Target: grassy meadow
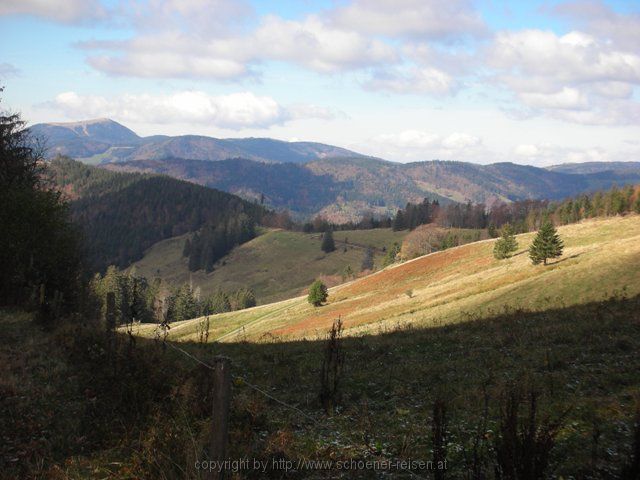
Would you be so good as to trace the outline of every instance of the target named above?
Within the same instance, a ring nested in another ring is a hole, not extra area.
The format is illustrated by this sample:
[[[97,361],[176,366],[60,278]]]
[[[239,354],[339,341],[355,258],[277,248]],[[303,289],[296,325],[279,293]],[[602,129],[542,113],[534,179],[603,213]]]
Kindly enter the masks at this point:
[[[315,338],[322,337],[339,316],[349,335],[377,333],[408,326],[423,328],[461,322],[471,317],[484,318],[512,309],[535,311],[568,307],[600,300],[624,291],[628,295],[640,294],[640,215],[630,216],[591,220],[558,228],[566,247],[563,256],[546,266],[532,266],[526,251],[535,234],[517,235],[519,249],[511,259],[497,260],[492,256],[493,240],[481,241],[420,257],[330,289],[328,303],[320,308],[311,307],[304,296],[246,310],[210,316],[210,338],[227,341]],[[193,340],[197,334],[201,318],[175,324],[169,338],[184,341]],[[139,335],[151,335],[154,325],[139,326]],[[332,255],[343,255],[336,251]]]
[[[349,264],[356,275],[360,270],[366,247],[371,245],[374,249],[374,264],[379,267],[384,256],[383,247],[389,247],[395,242],[401,243],[407,232],[394,232],[390,229],[363,230],[334,232],[336,250],[328,254],[321,251],[321,235],[279,230],[265,230],[256,238],[238,247],[216,264],[214,272],[208,273],[203,271],[189,272],[186,259],[181,256],[186,236],[176,237],[157,243],[146,252],[144,257],[133,265],[137,273],[150,279],[159,276],[174,285],[181,285],[191,280],[195,286],[199,286],[203,294],[209,294],[218,289],[232,291],[249,286],[254,290],[258,302],[262,304],[300,295],[315,278],[323,277],[330,286],[342,282],[341,274]]]

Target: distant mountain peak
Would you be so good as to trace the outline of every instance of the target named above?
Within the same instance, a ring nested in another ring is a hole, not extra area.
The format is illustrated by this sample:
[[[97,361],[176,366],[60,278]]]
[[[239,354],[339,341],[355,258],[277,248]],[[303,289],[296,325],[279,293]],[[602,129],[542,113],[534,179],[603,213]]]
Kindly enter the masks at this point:
[[[123,125],[111,119],[104,117],[100,118],[92,119],[78,121],[68,122],[50,122],[45,124],[49,125],[65,127],[71,127],[87,125],[104,124],[114,124],[119,125],[124,128],[128,128]]]
[[[147,137],[140,137],[125,126],[109,118],[100,118],[82,121],[46,123],[34,125],[31,130],[35,135],[44,139],[49,147],[49,156],[53,158],[58,154],[66,155],[88,163],[106,163],[133,160],[156,160],[170,158],[177,158],[190,160],[217,161],[233,158],[245,158],[251,160],[270,163],[296,163],[301,164],[320,159],[338,157],[366,157],[363,155],[340,147],[314,142],[290,142],[268,138],[253,137],[249,138],[217,138],[201,135],[188,135],[170,136],[158,135]]]

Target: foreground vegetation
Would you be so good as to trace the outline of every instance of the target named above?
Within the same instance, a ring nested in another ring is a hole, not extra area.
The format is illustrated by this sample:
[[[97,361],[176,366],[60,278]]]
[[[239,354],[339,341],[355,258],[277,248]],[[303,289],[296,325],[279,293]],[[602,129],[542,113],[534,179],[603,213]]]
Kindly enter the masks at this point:
[[[234,381],[230,435],[230,458],[254,457],[263,461],[309,459],[433,459],[433,404],[445,399],[447,478],[493,478],[498,448],[503,448],[506,400],[521,391],[520,420],[526,426],[527,394],[535,391],[538,405],[536,431],[543,432],[552,423],[558,421],[545,475],[578,478],[620,478],[621,472],[634,463],[633,445],[635,404],[640,387],[640,298],[615,297],[601,302],[534,313],[509,311],[484,319],[475,318],[460,324],[419,330],[408,327],[373,336],[348,337],[340,340],[344,361],[334,416],[326,416],[319,401],[324,340],[267,343],[181,344],[193,355],[209,363],[214,355],[223,354],[232,358]],[[4,478],[199,478],[193,462],[204,458],[209,427],[211,372],[190,358],[158,341],[132,341],[125,333],[111,350],[102,329],[89,322],[45,333],[25,315],[9,311],[0,316],[2,349],[0,429],[11,434],[2,445],[0,469]],[[242,471],[241,478],[375,477],[374,472],[292,471],[270,470],[266,472]],[[303,412],[287,408],[250,388],[248,382]],[[390,472],[390,476],[409,477],[405,472]],[[485,476],[470,476],[473,469]],[[427,479],[430,472],[417,472]]]

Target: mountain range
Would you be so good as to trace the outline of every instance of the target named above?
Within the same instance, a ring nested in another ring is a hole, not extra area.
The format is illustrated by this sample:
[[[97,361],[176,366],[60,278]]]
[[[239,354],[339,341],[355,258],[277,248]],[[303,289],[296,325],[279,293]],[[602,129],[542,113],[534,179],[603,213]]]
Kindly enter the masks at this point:
[[[489,204],[536,198],[558,199],[612,186],[640,182],[640,162],[597,162],[566,164],[543,168],[505,162],[485,165],[464,162],[436,160],[403,164],[366,156],[340,147],[312,142],[288,142],[266,138],[221,139],[194,135],[141,137],[123,125],[107,118],[82,122],[37,124],[31,127],[32,134],[46,141],[50,157],[64,155],[114,171],[159,173],[229,192],[248,199],[262,199],[271,207],[287,209],[300,218],[321,214],[336,222],[354,220],[366,212],[383,215],[392,213],[410,201],[415,202],[427,197],[441,201],[473,202]]]
[[[110,119],[97,119],[87,121],[67,123],[41,123],[30,127],[31,134],[45,141],[50,159],[61,154],[87,163],[95,164],[135,160],[151,160],[169,158],[182,158],[196,160],[218,161],[230,158],[240,158],[269,163],[302,163],[320,158],[334,157],[358,157],[363,155],[338,147],[312,142],[289,142],[267,138],[234,138],[224,139],[195,135],[168,136],[160,135],[141,137],[126,127]]]

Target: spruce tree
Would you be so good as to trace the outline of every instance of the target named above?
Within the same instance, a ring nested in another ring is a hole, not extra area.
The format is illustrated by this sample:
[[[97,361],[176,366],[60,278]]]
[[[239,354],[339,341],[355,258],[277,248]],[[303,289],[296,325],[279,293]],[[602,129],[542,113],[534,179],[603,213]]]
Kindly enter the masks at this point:
[[[563,246],[563,242],[560,238],[553,224],[547,219],[542,225],[529,249],[529,256],[534,264],[538,264],[542,263],[546,266],[548,258],[556,258],[562,256]]]
[[[328,292],[327,288],[325,284],[319,280],[315,280],[310,287],[308,297],[308,302],[312,305],[316,307],[321,306],[325,302],[328,297]]]
[[[385,267],[392,264],[396,262],[396,259],[401,250],[400,246],[396,241],[392,246],[387,252],[383,261],[383,265],[381,266]]]
[[[404,215],[402,210],[398,210],[394,219],[392,226],[393,231],[398,231],[405,230],[407,227],[405,223]]]
[[[517,240],[515,238],[514,234],[513,229],[510,224],[505,224],[502,229],[502,234],[501,238],[497,240],[494,246],[493,254],[496,259],[503,259],[508,258],[517,250],[518,246]]]
[[[323,239],[322,241],[321,248],[325,253],[329,253],[334,251],[335,249],[335,243],[333,237],[333,233],[331,229],[328,229],[323,235]]]
[[[372,270],[373,270],[374,266],[374,252],[372,248],[373,247],[367,247],[361,266],[361,271]]]

